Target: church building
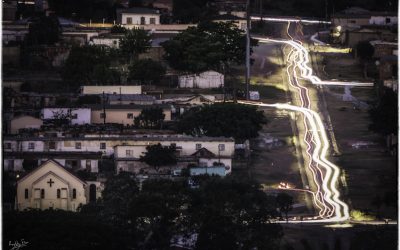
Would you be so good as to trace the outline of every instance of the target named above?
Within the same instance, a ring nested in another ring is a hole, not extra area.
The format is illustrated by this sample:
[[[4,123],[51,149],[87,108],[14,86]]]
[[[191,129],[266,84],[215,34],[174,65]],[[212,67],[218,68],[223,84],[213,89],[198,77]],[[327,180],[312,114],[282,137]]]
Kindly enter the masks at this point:
[[[16,210],[22,210],[30,208],[45,210],[46,209],[60,209],[70,211],[77,211],[78,206],[82,204],[83,205],[91,201],[96,201],[98,187],[97,183],[88,183],[78,177],[66,169],[60,164],[53,160],[48,160],[33,170],[17,182]]]

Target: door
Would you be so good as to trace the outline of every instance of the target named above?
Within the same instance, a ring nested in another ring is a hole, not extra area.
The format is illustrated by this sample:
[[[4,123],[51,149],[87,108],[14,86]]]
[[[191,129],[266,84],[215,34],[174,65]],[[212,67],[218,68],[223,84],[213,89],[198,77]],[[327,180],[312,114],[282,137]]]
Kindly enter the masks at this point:
[[[67,190],[68,189],[64,188],[62,189],[61,190],[61,205],[60,203],[61,207],[60,208],[64,210],[67,210],[68,206],[67,208],[67,199],[68,201],[67,196],[68,198],[67,194]]]

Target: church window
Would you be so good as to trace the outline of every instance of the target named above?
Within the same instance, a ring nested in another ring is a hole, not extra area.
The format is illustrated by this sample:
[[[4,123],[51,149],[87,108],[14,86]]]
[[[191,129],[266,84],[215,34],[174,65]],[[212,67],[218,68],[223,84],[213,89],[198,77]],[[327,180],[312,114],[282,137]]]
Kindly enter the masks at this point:
[[[73,191],[72,194],[72,198],[75,199],[76,199],[76,189],[75,188],[71,191]]]
[[[57,189],[57,198],[60,198],[61,196],[61,190],[59,189]]]
[[[44,199],[45,197],[45,190],[43,189],[41,189],[41,199]]]
[[[25,189],[25,199],[28,199],[29,198],[28,189]]]

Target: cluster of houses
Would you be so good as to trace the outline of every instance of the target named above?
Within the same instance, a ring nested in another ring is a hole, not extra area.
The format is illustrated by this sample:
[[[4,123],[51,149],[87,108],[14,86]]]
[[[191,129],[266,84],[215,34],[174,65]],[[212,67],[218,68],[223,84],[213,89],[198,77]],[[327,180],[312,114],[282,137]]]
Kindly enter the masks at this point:
[[[183,169],[187,169],[190,176],[202,174],[213,174],[224,176],[232,172],[232,162],[235,151],[235,142],[233,138],[199,137],[177,134],[169,130],[147,130],[134,127],[134,118],[138,116],[143,109],[157,107],[162,108],[165,122],[171,122],[176,116],[195,106],[213,103],[222,97],[211,95],[167,95],[160,99],[142,92],[142,86],[82,86],[79,94],[74,96],[97,96],[102,102],[98,104],[88,105],[73,104],[73,95],[67,105],[61,106],[53,106],[54,100],[39,100],[40,106],[25,114],[20,107],[28,101],[22,98],[11,98],[12,105],[5,113],[3,144],[3,171],[16,174],[18,178],[17,188],[16,209],[35,208],[45,209],[56,208],[76,211],[80,205],[98,199],[106,181],[102,173],[105,168],[116,174],[122,171],[131,173],[142,178],[143,176],[173,178],[180,175]],[[176,150],[177,163],[171,166],[161,166],[158,170],[139,160],[147,151],[146,147],[157,144],[164,146],[173,146]],[[54,122],[61,117],[66,118],[68,122],[62,126]]]

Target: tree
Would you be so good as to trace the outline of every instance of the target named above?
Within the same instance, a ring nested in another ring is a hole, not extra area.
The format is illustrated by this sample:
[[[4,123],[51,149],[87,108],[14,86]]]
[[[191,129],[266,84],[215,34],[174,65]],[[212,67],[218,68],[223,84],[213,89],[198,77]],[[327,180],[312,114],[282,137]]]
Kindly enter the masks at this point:
[[[190,27],[173,38],[161,44],[165,51],[164,57],[172,68],[183,72],[198,73],[208,70],[213,70],[221,72],[226,71],[233,65],[239,65],[245,63],[246,39],[245,34],[232,23],[212,22],[204,22],[195,27]],[[257,40],[252,40],[251,46],[257,45]]]
[[[111,52],[109,48],[98,46],[86,45],[82,47],[74,47],[72,48],[63,68],[61,74],[64,80],[76,86],[84,85],[105,84],[113,84],[119,81],[119,72],[111,68],[111,63],[112,59]]]
[[[27,35],[25,39],[28,45],[52,45],[59,41],[59,37],[61,32],[60,25],[57,16],[53,15],[49,16],[45,16],[44,14],[33,18],[32,22],[29,26],[29,30]]]
[[[374,47],[368,42],[370,41],[360,41],[357,45],[357,53],[360,58],[365,61],[371,59],[374,53]]]
[[[144,108],[138,116],[134,118],[134,122],[136,126],[143,128],[161,128],[162,126],[163,121],[165,117],[165,114],[163,113],[163,109],[158,107],[154,107],[152,108]]]
[[[288,212],[292,210],[293,201],[293,197],[289,195],[286,193],[279,193],[276,198],[276,202],[279,208],[280,213],[285,213],[286,219],[288,222]],[[282,214],[281,217],[282,219]]]
[[[257,111],[257,107],[238,104],[226,103],[221,103],[219,104],[208,105],[201,107],[195,107],[184,113],[177,125],[177,132],[197,136],[204,135],[214,137],[218,137],[222,136],[227,137],[233,137],[238,142],[242,142],[247,139],[258,137],[258,131],[261,130],[263,124],[267,122],[262,111]]]
[[[392,90],[385,87],[383,96],[379,99],[378,103],[369,110],[370,116],[372,120],[372,124],[370,124],[369,128],[374,131],[386,135],[392,134],[397,134],[398,126],[398,109],[397,111],[398,103],[398,99],[397,94]]]
[[[133,61],[133,59],[137,59],[139,55],[140,54],[146,52],[151,46],[151,38],[148,32],[142,29],[131,29],[126,32],[124,36],[120,40],[120,53],[128,60]]]
[[[166,71],[162,64],[151,59],[141,59],[143,60],[138,60],[132,63],[130,67],[129,68],[129,78],[131,79],[140,81],[141,84],[148,83],[158,83],[160,79],[164,76]]]
[[[174,20],[180,23],[197,23],[203,20],[210,20],[218,14],[216,9],[208,5],[210,1],[206,0],[193,0],[189,1],[185,0],[173,0],[173,14]]]
[[[147,152],[143,155],[145,156],[140,156],[140,161],[142,161],[151,166],[154,167],[157,172],[158,172],[160,167],[163,166],[169,165],[173,165],[177,163],[177,159],[175,155],[176,151],[176,150],[175,146],[163,146],[159,143],[155,145],[152,145],[146,147]]]
[[[111,28],[110,33],[117,34],[122,33],[122,34],[127,32],[127,29],[124,27],[120,25],[115,25]]]

